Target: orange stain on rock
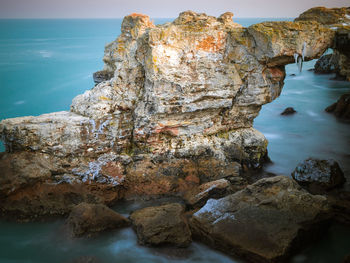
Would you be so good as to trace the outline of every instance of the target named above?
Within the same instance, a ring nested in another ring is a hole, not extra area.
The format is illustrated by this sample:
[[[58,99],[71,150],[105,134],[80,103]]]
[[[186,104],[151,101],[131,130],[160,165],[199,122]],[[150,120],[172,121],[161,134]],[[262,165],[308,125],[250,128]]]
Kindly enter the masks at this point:
[[[221,32],[218,32],[217,36],[215,39],[213,36],[209,36],[202,40],[196,45],[196,49],[208,52],[217,52],[223,49],[224,43],[224,39]]]

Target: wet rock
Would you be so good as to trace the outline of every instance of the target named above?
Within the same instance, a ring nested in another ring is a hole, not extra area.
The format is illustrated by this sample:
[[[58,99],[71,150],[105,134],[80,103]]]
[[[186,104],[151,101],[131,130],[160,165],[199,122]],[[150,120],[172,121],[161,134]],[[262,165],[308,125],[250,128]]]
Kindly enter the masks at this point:
[[[295,109],[292,107],[288,107],[280,114],[283,115],[291,115],[296,113]]]
[[[74,207],[71,212],[66,222],[66,224],[73,237],[90,236],[97,234],[100,232],[114,229],[127,226],[130,224],[129,220],[114,211],[106,206],[101,204],[95,204],[81,203]]]
[[[334,54],[326,54],[328,55],[323,55],[315,64],[314,68],[314,72],[317,74],[328,74],[335,73],[338,67],[337,63],[337,59],[338,60]]]
[[[324,160],[309,158],[299,164],[292,173],[292,177],[301,185],[305,187],[312,193],[321,193],[336,187],[341,186],[345,182],[345,178],[343,173],[339,165],[336,161],[330,159],[328,160]]]
[[[231,185],[230,182],[225,179],[222,179],[210,182],[201,185],[197,188],[185,194],[184,198],[186,202],[186,204],[193,208],[202,207],[206,202],[209,198],[220,198],[230,193],[231,189]]]
[[[184,216],[184,208],[182,205],[175,203],[154,207],[149,207],[133,212],[130,216],[132,223],[137,234],[139,244],[156,246],[163,245],[174,245],[180,247],[187,247],[191,242],[191,232]]]
[[[329,106],[325,109],[326,112],[333,113],[336,117],[341,118],[348,120],[350,120],[350,94],[343,94],[338,100],[338,101]]]
[[[315,237],[318,230],[324,228],[324,223],[328,222],[330,210],[326,197],[310,194],[303,189],[291,178],[284,176],[277,176],[269,178],[262,179],[240,191],[218,200],[210,199],[199,211],[195,213],[190,221],[192,232],[194,237],[212,246],[229,254],[237,255],[251,262],[285,262],[293,249],[302,246],[308,238]]]

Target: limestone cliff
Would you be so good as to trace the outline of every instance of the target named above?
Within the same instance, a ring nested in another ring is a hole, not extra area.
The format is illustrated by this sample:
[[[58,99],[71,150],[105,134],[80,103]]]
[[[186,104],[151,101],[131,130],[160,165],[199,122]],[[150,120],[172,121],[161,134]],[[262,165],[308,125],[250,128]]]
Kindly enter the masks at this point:
[[[209,177],[222,173],[222,176],[233,176],[235,169],[228,170],[227,167],[243,164],[252,167],[260,167],[267,153],[267,141],[263,135],[252,127],[253,121],[263,105],[272,101],[280,95],[285,75],[284,65],[295,62],[295,55],[308,60],[319,57],[333,43],[334,31],[315,22],[266,22],[244,28],[232,21],[232,13],[226,13],[218,18],[188,11],[182,13],[173,22],[155,26],[146,15],[133,14],[124,18],[120,37],[105,47],[103,74],[112,77],[73,99],[70,112],[59,112],[41,115],[3,120],[0,124],[0,133],[9,154],[3,156],[1,162],[6,162],[21,151],[33,155],[41,154],[49,158],[55,157],[59,169],[54,171],[48,167],[52,183],[58,183],[68,176],[85,182],[91,182],[122,188],[135,194],[176,192],[187,187],[191,183],[197,184]]]

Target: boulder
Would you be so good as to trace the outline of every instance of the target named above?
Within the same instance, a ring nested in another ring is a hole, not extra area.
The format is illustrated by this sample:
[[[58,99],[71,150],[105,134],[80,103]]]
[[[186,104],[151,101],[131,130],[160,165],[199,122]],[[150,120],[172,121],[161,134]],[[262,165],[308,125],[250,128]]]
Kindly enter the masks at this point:
[[[314,73],[319,74],[328,74],[335,73],[338,67],[337,62],[338,60],[334,54],[326,54],[328,55],[323,55],[320,59],[319,58],[315,64],[314,69]]]
[[[350,120],[350,94],[343,94],[338,100],[338,101],[329,106],[325,109],[326,112],[333,113],[336,117],[348,120]]]
[[[174,245],[180,247],[187,247],[191,242],[191,233],[187,222],[184,216],[184,207],[177,203],[170,203],[172,204],[167,204],[156,207],[149,207],[133,212],[130,216],[131,221],[138,237],[138,242],[143,245],[159,246],[160,245]]]
[[[186,204],[193,208],[200,207],[202,207],[206,202],[209,198],[220,198],[230,193],[231,189],[231,185],[229,181],[225,179],[220,179],[218,180],[206,183],[201,185],[197,188],[191,191],[187,192],[184,196],[184,198],[186,202]]]
[[[329,190],[341,185],[345,182],[345,178],[343,173],[339,165],[336,161],[331,159],[327,160],[324,160],[312,158],[308,158],[299,164],[292,173],[292,177],[301,185],[305,187],[312,193],[322,193]]]
[[[218,200],[209,199],[205,205],[193,215],[190,221],[191,229],[195,238],[229,254],[240,256],[250,262],[285,262],[292,251],[309,238],[315,238],[320,226],[328,222],[330,209],[326,197],[310,194],[303,189],[291,178],[284,176],[278,176],[262,179],[240,191]]]
[[[101,204],[95,204],[81,203],[74,207],[71,212],[66,222],[68,228],[73,237],[90,236],[97,234],[103,231],[110,230],[130,225],[129,220],[114,211],[106,206]]]
[[[293,107],[288,107],[280,114],[283,115],[291,115],[297,112]]]

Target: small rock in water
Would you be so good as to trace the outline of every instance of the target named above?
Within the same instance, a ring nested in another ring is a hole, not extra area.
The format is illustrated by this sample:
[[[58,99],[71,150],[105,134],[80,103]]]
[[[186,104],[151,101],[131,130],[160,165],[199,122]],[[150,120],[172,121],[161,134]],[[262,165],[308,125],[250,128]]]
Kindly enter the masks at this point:
[[[298,165],[293,172],[292,176],[299,184],[303,186],[312,193],[317,194],[323,193],[326,191],[341,185],[345,182],[345,178],[343,173],[339,165],[336,161],[332,160],[323,160],[310,158],[306,160],[298,164]]]
[[[297,75],[295,74],[290,74],[290,76],[294,77],[295,76]]]
[[[128,226],[130,223],[127,219],[106,206],[101,204],[94,204],[82,203],[74,207],[68,218],[66,223],[73,237],[90,236],[97,233],[107,230]]]
[[[345,119],[350,120],[350,94],[343,94],[338,100],[338,101],[329,106],[324,110],[327,112],[333,113],[336,117],[337,117]]]
[[[280,114],[283,115],[290,115],[295,113],[298,111],[294,111],[296,110],[292,107],[288,107]]]
[[[183,214],[184,212],[184,207],[177,203],[173,203],[155,207],[149,207],[133,212],[130,217],[138,238],[139,243],[145,245],[153,245],[157,246],[162,245],[174,245],[178,247],[187,247],[191,242],[191,234],[189,226]]]

